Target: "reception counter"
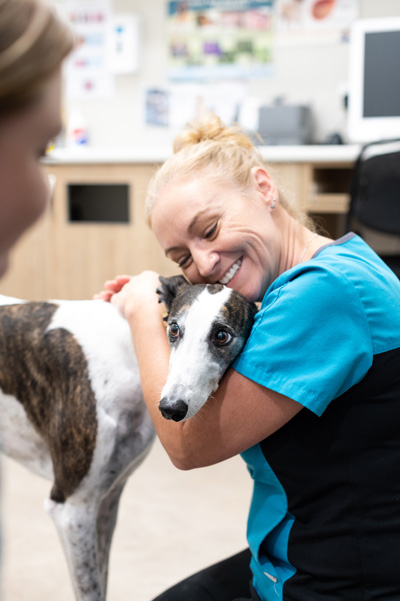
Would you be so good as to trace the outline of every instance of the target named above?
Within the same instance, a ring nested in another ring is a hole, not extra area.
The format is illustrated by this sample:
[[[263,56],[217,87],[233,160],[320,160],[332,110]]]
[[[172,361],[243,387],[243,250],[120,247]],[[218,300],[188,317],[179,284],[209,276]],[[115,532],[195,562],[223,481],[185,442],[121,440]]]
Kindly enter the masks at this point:
[[[57,149],[44,159],[44,168],[53,183],[53,191],[48,210],[39,223],[26,234],[13,252],[11,269],[0,285],[0,293],[32,299],[55,298],[89,298],[102,287],[104,281],[120,273],[136,273],[146,269],[153,269],[165,275],[177,273],[177,267],[165,258],[146,223],[145,214],[145,197],[148,183],[155,171],[171,154],[171,149],[164,148],[144,149],[102,149],[79,148],[75,149]],[[282,146],[260,147],[261,153],[282,194],[312,215],[317,217],[332,236],[342,235],[344,216],[347,212],[352,171],[360,147],[344,146]]]

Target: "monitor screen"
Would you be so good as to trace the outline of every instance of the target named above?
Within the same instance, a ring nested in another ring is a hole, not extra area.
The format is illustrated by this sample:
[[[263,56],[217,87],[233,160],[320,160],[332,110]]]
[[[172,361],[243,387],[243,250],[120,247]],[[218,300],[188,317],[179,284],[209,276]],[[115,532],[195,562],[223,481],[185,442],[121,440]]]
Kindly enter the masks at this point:
[[[400,137],[400,18],[389,19],[373,19],[357,21],[352,28],[350,46],[349,97],[348,131],[350,142],[365,142],[382,139]]]

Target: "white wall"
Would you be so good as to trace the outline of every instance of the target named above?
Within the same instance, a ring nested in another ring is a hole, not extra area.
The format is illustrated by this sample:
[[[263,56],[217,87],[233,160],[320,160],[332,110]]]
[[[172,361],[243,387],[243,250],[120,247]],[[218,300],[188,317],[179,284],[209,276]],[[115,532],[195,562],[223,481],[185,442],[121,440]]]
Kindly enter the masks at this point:
[[[78,103],[86,115],[90,132],[91,145],[98,147],[140,147],[169,146],[175,133],[162,128],[146,127],[143,123],[143,90],[148,86],[167,86],[166,69],[165,0],[114,0],[114,12],[119,13],[134,12],[142,17],[142,62],[138,74],[116,75],[116,94],[112,100],[87,101]],[[248,83],[249,94],[262,98],[265,103],[272,102],[276,96],[284,96],[289,103],[311,103],[314,115],[316,141],[322,141],[335,130],[345,134],[345,112],[342,105],[342,92],[347,80],[348,44],[329,44],[320,46],[304,45],[296,47],[280,47],[275,50],[275,75],[263,80],[254,80]],[[360,18],[400,15],[400,0],[360,0]]]

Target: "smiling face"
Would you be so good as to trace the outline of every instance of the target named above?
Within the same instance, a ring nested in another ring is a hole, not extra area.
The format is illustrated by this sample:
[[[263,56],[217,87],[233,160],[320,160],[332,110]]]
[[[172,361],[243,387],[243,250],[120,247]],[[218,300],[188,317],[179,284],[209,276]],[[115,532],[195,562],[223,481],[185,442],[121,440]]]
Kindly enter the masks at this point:
[[[270,204],[276,193],[274,185],[264,170],[254,170],[254,186],[245,194],[232,184],[216,182],[202,172],[189,179],[172,181],[161,190],[152,212],[152,228],[167,256],[177,263],[191,283],[221,283],[236,290],[252,301],[260,300],[268,287],[277,276],[279,272],[281,237]]]
[[[60,104],[61,73],[58,72],[45,83],[39,100],[32,106],[0,120],[0,277],[6,271],[8,263],[8,254],[11,247],[25,230],[38,218],[45,208],[49,197],[48,177],[44,174],[40,161],[50,140],[57,135],[61,127]]]

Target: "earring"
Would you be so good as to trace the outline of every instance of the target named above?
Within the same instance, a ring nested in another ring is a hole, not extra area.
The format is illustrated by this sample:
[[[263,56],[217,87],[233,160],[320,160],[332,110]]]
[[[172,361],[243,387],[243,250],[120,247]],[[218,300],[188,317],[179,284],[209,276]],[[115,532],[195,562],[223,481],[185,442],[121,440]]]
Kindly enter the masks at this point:
[[[276,200],[274,197],[271,201],[270,206],[271,209],[274,209],[276,206]]]

